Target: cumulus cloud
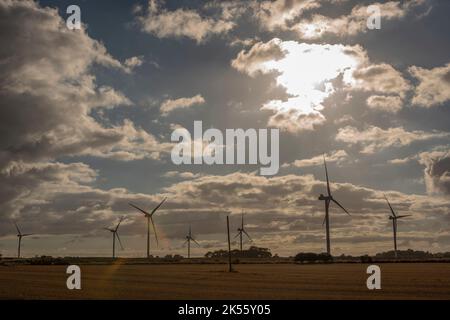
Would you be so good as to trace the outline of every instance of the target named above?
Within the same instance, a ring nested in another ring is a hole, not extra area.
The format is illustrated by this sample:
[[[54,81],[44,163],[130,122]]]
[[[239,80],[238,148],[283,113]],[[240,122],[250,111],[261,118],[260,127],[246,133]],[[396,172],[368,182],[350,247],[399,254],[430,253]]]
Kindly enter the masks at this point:
[[[353,74],[355,81],[354,87],[362,90],[379,92],[387,94],[397,94],[403,98],[405,94],[410,88],[410,84],[404,78],[400,72],[396,70],[390,65],[384,63],[382,64],[374,64],[365,66],[358,69]]]
[[[405,164],[411,161],[418,159],[418,156],[416,155],[412,155],[414,156],[410,156],[403,158],[398,158],[389,160],[388,163],[393,164]]]
[[[160,108],[162,115],[167,116],[167,115],[175,110],[188,108],[194,106],[199,106],[204,104],[205,103],[205,99],[199,94],[196,95],[192,97],[186,97],[175,99],[171,99],[165,100],[162,104]]]
[[[222,17],[218,18],[203,16],[197,11],[190,9],[184,9],[180,8],[172,11],[163,8],[164,1],[153,0],[149,0],[146,14],[137,17],[143,31],[152,34],[159,38],[180,37],[186,37],[194,40],[198,43],[204,42],[209,36],[216,34],[226,34],[235,26],[234,22],[228,20]]]
[[[266,42],[258,42],[249,49],[240,51],[231,64],[235,69],[254,78],[260,74],[273,74],[278,85],[286,90],[287,99],[270,100],[264,103],[261,110],[268,110],[273,113],[268,122],[268,126],[274,126],[293,133],[298,133],[304,130],[313,130],[319,125],[323,124],[327,120],[322,112],[325,100],[339,90],[345,90],[349,92],[353,90],[382,93],[384,96],[378,95],[369,98],[368,103],[371,107],[386,110],[393,112],[401,108],[402,99],[410,88],[409,84],[398,71],[388,64],[371,64],[366,51],[359,45],[351,46],[339,44],[334,45],[299,43],[295,41],[281,41],[278,37]],[[329,62],[324,65],[323,61]]]
[[[312,166],[323,165],[323,155],[320,155],[307,159],[296,160],[292,163],[283,165],[283,167],[290,166],[299,167],[299,168]],[[326,161],[330,163],[332,162],[336,162],[337,164],[341,164],[349,159],[349,156],[345,150],[335,150],[325,155],[326,159]]]
[[[300,43],[293,41],[285,41],[275,38],[265,43],[259,42],[248,50],[242,50],[232,62],[234,68],[251,76],[255,76],[259,73],[274,73],[278,85],[285,89],[289,97],[284,100],[271,100],[265,103],[261,109],[273,111],[268,124],[290,132],[297,133],[303,130],[311,130],[324,122],[325,118],[321,112],[324,108],[323,101],[336,91],[333,83],[337,78],[342,77],[345,84],[350,85],[355,81],[352,75],[362,63],[367,62],[367,56],[364,50],[359,46],[327,45]],[[323,65],[323,61],[330,62]]]
[[[360,153],[371,154],[390,147],[400,147],[409,145],[417,141],[423,141],[433,139],[446,138],[450,136],[450,134],[445,132],[427,132],[418,130],[412,131],[407,131],[402,127],[384,129],[374,126],[370,126],[363,131],[351,126],[347,126],[338,130],[338,134],[336,136],[336,140],[348,143],[349,144],[360,144],[363,148]]]
[[[137,67],[141,66],[144,62],[143,57],[141,56],[134,56],[125,60],[124,64],[127,68],[128,72],[130,72]]]
[[[419,155],[419,162],[425,166],[424,172],[424,176],[427,190],[430,194],[437,193],[443,193],[450,196],[450,151],[446,151],[440,151],[424,152]]]
[[[354,36],[368,31],[367,25],[367,21],[374,11],[368,11],[369,6],[363,5],[356,5],[348,15],[343,15],[339,17],[335,18],[328,17],[323,15],[315,14],[308,20],[304,19],[298,23],[289,28],[295,31],[304,39],[319,39],[326,35],[342,36]],[[381,24],[385,21],[402,19],[415,8],[425,3],[425,0],[401,1],[390,1],[382,3],[372,3],[371,6],[376,6],[380,11]]]
[[[118,216],[126,215],[127,222],[122,229],[122,237],[145,233],[145,224],[141,216],[127,205],[130,201],[146,208],[153,208],[164,196],[169,198],[155,218],[159,234],[163,237],[164,248],[176,246],[181,240],[180,236],[186,233],[186,226],[191,223],[199,240],[209,244],[211,250],[221,248],[225,243],[213,240],[224,235],[225,216],[231,214],[232,227],[237,227],[241,210],[245,210],[248,230],[258,245],[270,247],[273,251],[283,254],[293,254],[303,246],[320,250],[324,249],[323,205],[316,196],[324,192],[326,185],[324,181],[315,179],[312,175],[291,175],[272,177],[265,177],[238,172],[226,175],[198,175],[170,185],[157,194],[151,195],[133,193],[121,188],[102,190],[93,186],[98,174],[86,165],[78,163],[69,164],[51,163],[22,164],[17,162],[1,173],[8,181],[0,185],[2,201],[0,206],[3,220],[18,219],[24,222],[26,229],[39,234],[64,234],[102,236],[98,230],[115,222]],[[353,214],[351,218],[332,207],[332,238],[340,239],[341,247],[334,252],[359,253],[358,245],[373,241],[366,235],[373,235],[374,250],[389,248],[391,244],[383,236],[391,234],[387,208],[381,191],[351,184],[334,182],[331,186],[335,196]],[[407,212],[414,215],[403,228],[402,236],[429,241],[435,236],[434,219],[450,215],[448,200],[426,196],[410,195],[397,192],[386,192],[398,213]],[[0,227],[0,235],[7,235],[15,230],[3,223]],[[295,240],[301,236],[305,241],[301,245]],[[332,178],[334,170],[331,164],[329,170]]]
[[[442,104],[450,99],[450,62],[444,66],[431,69],[425,69],[417,66],[413,66],[408,69],[412,76],[414,76],[419,82],[415,89],[414,96],[412,100],[413,104],[429,108],[430,107]]]
[[[383,111],[391,113],[396,113],[401,110],[403,104],[402,99],[398,96],[391,96],[371,95],[367,100],[367,104],[371,109]]]
[[[300,17],[303,13],[313,9],[319,8],[321,5],[319,1],[313,0],[277,0],[275,1],[269,1],[253,2],[252,8],[255,13],[255,17],[258,21],[261,27],[266,30],[271,31],[278,29],[287,30],[296,18]]]
[[[168,147],[160,144],[152,135],[134,127],[133,123],[127,120],[120,124],[112,126],[105,126],[92,117],[92,112],[101,108],[110,108],[130,105],[131,101],[121,93],[110,87],[97,85],[95,77],[90,71],[93,64],[99,64],[126,72],[128,67],[111,57],[101,43],[89,37],[84,29],[73,32],[67,29],[56,9],[41,7],[34,1],[2,1],[0,5],[0,31],[2,42],[10,44],[1,48],[0,57],[2,61],[9,61],[0,65],[2,76],[0,98],[2,105],[0,112],[0,168],[10,161],[34,161],[49,160],[63,156],[88,155],[126,159],[147,157],[154,158]],[[142,140],[144,145],[136,144]]]

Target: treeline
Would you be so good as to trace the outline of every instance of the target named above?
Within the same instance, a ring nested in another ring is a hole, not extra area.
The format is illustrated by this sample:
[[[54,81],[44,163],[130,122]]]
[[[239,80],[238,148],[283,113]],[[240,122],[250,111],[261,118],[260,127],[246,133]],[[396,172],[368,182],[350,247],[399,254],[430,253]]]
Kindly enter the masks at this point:
[[[234,258],[271,258],[272,254],[268,248],[262,248],[254,246],[253,246],[248,249],[243,251],[237,250],[232,250],[230,255]],[[205,255],[206,258],[227,258],[228,256],[228,251],[226,250],[216,250],[218,251],[207,252]]]

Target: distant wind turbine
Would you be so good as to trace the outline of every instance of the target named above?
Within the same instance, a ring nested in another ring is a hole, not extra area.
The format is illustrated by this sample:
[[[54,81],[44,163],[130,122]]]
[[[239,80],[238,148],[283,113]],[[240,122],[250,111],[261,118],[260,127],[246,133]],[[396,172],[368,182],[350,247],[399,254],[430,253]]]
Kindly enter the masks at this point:
[[[187,236],[186,237],[186,242],[184,244],[188,243],[188,259],[190,259],[190,251],[191,241],[193,241],[195,243],[200,247],[200,245],[193,237],[191,231],[191,226],[189,226],[189,232]]]
[[[14,224],[18,233],[17,235],[18,239],[18,258],[20,258],[21,254],[21,242],[23,237],[30,236],[34,234],[22,234],[17,224],[17,223],[14,222]]]
[[[326,239],[327,251],[328,255],[331,255],[330,234],[329,212],[329,207],[331,202],[333,202],[337,205],[346,213],[350,216],[348,212],[338,201],[334,199],[331,193],[329,180],[327,167],[325,157],[324,155],[324,164],[326,176],[327,184],[327,195],[325,196],[321,193],[318,199],[321,200],[325,201],[325,215],[324,220],[322,225],[326,224]]]
[[[153,218],[154,213],[157,211],[166,200],[168,198],[164,198],[161,203],[153,209],[151,213],[149,213],[146,211],[142,209],[131,203],[128,204],[142,213],[144,214],[144,215],[147,219],[147,258],[151,257],[150,256],[150,221],[152,224],[155,235],[155,238],[158,246],[158,239],[156,230]]]
[[[251,238],[245,229],[244,228],[244,213],[242,213],[241,222],[241,227],[237,229],[238,232],[235,237],[236,239],[239,235],[240,239],[240,250],[242,254],[243,248],[243,235],[244,233],[251,242],[252,240]]]
[[[393,226],[394,244],[394,249],[395,257],[397,260],[397,220],[403,218],[411,216],[412,215],[403,215],[397,216],[394,211],[389,201],[386,196],[387,195],[384,195],[389,207],[392,214],[393,215],[389,216],[389,219],[392,220]]]
[[[106,230],[111,232],[112,233],[113,241],[113,250],[112,257],[114,260],[115,256],[115,240],[117,236],[117,240],[118,240],[122,250],[124,249],[119,236],[118,233],[118,229],[121,223],[124,219],[125,218],[121,217],[118,224],[117,224],[116,228],[112,229],[113,228],[103,228]]]

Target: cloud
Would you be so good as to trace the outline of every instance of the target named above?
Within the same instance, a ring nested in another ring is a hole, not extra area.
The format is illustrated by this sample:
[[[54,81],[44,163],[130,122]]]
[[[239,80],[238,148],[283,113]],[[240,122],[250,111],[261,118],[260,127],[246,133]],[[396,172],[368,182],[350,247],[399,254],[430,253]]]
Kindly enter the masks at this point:
[[[402,99],[398,96],[391,96],[371,95],[367,100],[367,104],[371,109],[383,111],[391,113],[396,113],[401,110],[403,104]]]
[[[252,10],[255,14],[255,17],[258,21],[261,27],[266,30],[271,31],[278,29],[284,30],[289,29],[290,24],[297,18],[301,16],[304,12],[321,7],[320,1],[313,0],[277,0],[275,1],[270,1],[252,2]]]
[[[97,110],[132,105],[131,101],[123,94],[110,87],[97,85],[95,77],[91,72],[92,65],[96,64],[126,72],[128,67],[111,57],[101,43],[89,37],[84,29],[74,32],[67,29],[56,9],[41,7],[34,1],[2,1],[0,5],[1,26],[0,30],[2,42],[10,44],[2,47],[1,60],[9,62],[0,64],[2,90],[0,94],[2,105],[0,112],[0,169],[11,161],[20,161],[29,162],[47,160],[65,156],[88,155],[126,160],[145,157],[154,158],[167,149],[167,145],[161,144],[150,134],[138,128],[129,120],[124,120],[122,124],[105,125],[96,120],[92,115]]]
[[[410,156],[403,158],[392,159],[388,161],[388,163],[393,164],[405,164],[411,161],[418,159],[418,156],[416,155],[412,155],[414,156]]]
[[[341,77],[346,85],[351,85],[356,81],[353,77],[353,72],[357,70],[359,66],[367,61],[366,52],[359,46],[329,45],[300,43],[293,41],[285,41],[275,38],[265,43],[259,42],[248,50],[242,50],[231,63],[234,68],[253,77],[261,73],[274,73],[277,85],[285,89],[288,96],[285,100],[270,100],[263,105],[262,110],[270,110],[273,114],[267,123],[271,126],[275,126],[287,131],[295,133],[305,130],[313,130],[316,126],[325,122],[325,118],[321,112],[324,108],[323,103],[335,90],[334,81]],[[323,65],[323,61],[330,62]]]
[[[390,147],[400,147],[409,145],[417,141],[423,141],[433,139],[437,139],[449,137],[450,134],[445,132],[426,132],[418,130],[414,131],[407,131],[402,127],[384,129],[374,126],[369,126],[367,129],[361,130],[351,126],[346,126],[346,127],[339,129],[335,139],[350,144],[358,144],[363,146],[361,153],[371,154]]]
[[[296,160],[292,163],[291,164],[283,165],[283,167],[290,166],[299,167],[299,168],[312,166],[323,165],[323,155],[319,155],[308,159]],[[349,159],[349,156],[345,150],[335,150],[325,155],[326,159],[326,161],[330,163],[332,162],[336,162],[340,164]]]
[[[156,0],[149,0],[146,15],[138,16],[142,31],[152,34],[159,38],[163,38],[176,37],[174,38],[186,37],[194,40],[198,43],[203,43],[210,35],[225,34],[235,27],[233,22],[221,17],[216,18],[203,16],[197,11],[190,9],[184,9],[180,8],[173,11],[162,8],[164,2]]]
[[[326,185],[324,181],[317,180],[311,175],[288,175],[269,178],[240,172],[224,175],[204,175],[192,177],[170,185],[157,194],[149,195],[130,192],[122,188],[103,190],[93,187],[99,174],[84,164],[41,163],[31,164],[16,163],[1,173],[6,183],[0,185],[0,212],[4,221],[16,219],[22,222],[26,230],[43,235],[49,234],[68,235],[87,235],[96,239],[106,236],[99,230],[116,222],[118,217],[123,215],[127,216],[127,223],[123,225],[121,236],[126,238],[145,233],[145,222],[127,203],[132,202],[151,209],[164,197],[169,197],[155,218],[163,250],[177,245],[186,231],[186,226],[191,223],[198,240],[211,244],[211,250],[222,248],[226,243],[215,240],[224,236],[225,216],[231,214],[232,228],[237,227],[241,210],[245,210],[247,229],[257,245],[270,247],[273,251],[283,254],[294,254],[303,247],[322,251],[324,246],[323,213],[323,203],[317,200],[317,195],[324,192]],[[351,184],[333,182],[331,186],[334,195],[352,214],[352,218],[342,213],[332,205],[332,237],[342,244],[333,252],[360,253],[359,244],[374,243],[373,251],[392,246],[385,238],[391,234],[387,208],[381,191]],[[402,228],[402,236],[417,240],[432,241],[436,236],[436,228],[433,221],[438,222],[450,215],[448,199],[399,193],[387,191],[388,195],[397,213],[407,212],[414,215]],[[15,231],[12,225],[0,224],[0,235],[10,234]],[[309,243],[301,245],[294,240],[300,236]],[[330,164],[329,169],[332,177],[334,170]]]
[[[134,56],[125,60],[124,65],[128,68],[128,72],[130,72],[137,67],[141,66],[144,63],[143,56]]]
[[[440,151],[424,152],[419,155],[419,162],[425,166],[424,172],[424,176],[427,190],[430,194],[437,193],[443,193],[450,196],[450,151],[448,150],[446,151]]]
[[[191,172],[185,172],[173,171],[169,171],[165,173],[164,172],[163,177],[170,178],[180,178],[185,180],[189,179],[193,179],[198,177],[202,175],[200,174],[195,174]]]
[[[189,107],[202,105],[205,103],[205,99],[199,94],[196,95],[192,97],[187,97],[179,98],[174,100],[170,99],[164,101],[161,106],[160,109],[162,115],[166,116],[170,113],[177,109],[182,109],[189,108]]]
[[[332,35],[341,37],[348,36],[354,36],[360,33],[364,33],[368,31],[367,24],[367,20],[374,13],[368,10],[369,6],[361,5],[357,5],[351,10],[350,14],[334,18],[328,17],[323,15],[315,14],[309,20],[303,19],[298,23],[290,27],[290,29],[296,31],[302,39],[319,39],[326,35]],[[381,24],[382,29],[384,21],[394,20],[398,20],[403,18],[416,7],[425,3],[425,0],[414,0],[412,1],[406,1],[402,3],[398,1],[390,1],[383,3],[372,3],[371,6],[377,6],[380,11]]]
[[[413,66],[408,69],[412,76],[416,78],[419,82],[415,89],[414,96],[412,100],[413,104],[428,108],[433,106],[440,105],[449,100],[450,100],[450,62],[444,66],[431,69],[425,69],[417,66]]]
[[[405,94],[411,87],[407,80],[405,80],[400,72],[396,70],[390,65],[384,63],[378,64],[368,65],[360,68],[353,73],[353,76],[356,81],[354,85],[354,88],[367,91],[381,92],[387,94],[398,94],[402,99]]]

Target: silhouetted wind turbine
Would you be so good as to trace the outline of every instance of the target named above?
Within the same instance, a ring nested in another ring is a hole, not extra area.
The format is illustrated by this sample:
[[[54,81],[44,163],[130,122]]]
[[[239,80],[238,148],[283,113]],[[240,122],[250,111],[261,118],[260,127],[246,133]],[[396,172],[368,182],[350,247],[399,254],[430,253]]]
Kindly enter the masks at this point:
[[[386,196],[387,195],[384,195],[389,207],[392,214],[389,218],[393,222],[393,226],[394,244],[394,250],[396,260],[397,258],[397,220],[402,218],[412,216],[410,215],[403,215],[397,216],[394,211],[389,201]]]
[[[21,242],[23,237],[30,236],[34,234],[22,234],[17,224],[14,221],[14,224],[18,233],[17,235],[18,239],[18,258],[20,258],[21,252]]]
[[[200,248],[200,244],[192,237],[191,228],[191,226],[189,226],[189,232],[187,236],[186,237],[186,242],[184,244],[188,243],[188,259],[190,259],[190,242],[192,241],[198,245]]]
[[[326,239],[327,251],[328,255],[331,255],[330,234],[329,212],[329,207],[331,202],[333,202],[339,206],[342,210],[350,216],[348,212],[338,201],[334,199],[331,193],[329,180],[327,167],[325,157],[324,155],[324,164],[326,176],[327,184],[327,195],[325,196],[321,193],[318,199],[321,200],[325,201],[325,214],[324,221],[322,225],[326,224]]]
[[[244,213],[242,213],[241,226],[241,227],[237,229],[238,232],[235,238],[239,236],[240,238],[240,250],[242,254],[243,248],[243,234],[245,234],[251,242],[252,240],[251,238],[244,228]]]
[[[114,260],[115,256],[115,242],[116,236],[117,238],[122,249],[122,250],[124,249],[119,236],[118,233],[118,229],[121,223],[124,219],[125,218],[121,217],[118,224],[117,224],[116,228],[112,229],[113,228],[104,228],[104,229],[109,231],[112,233],[113,239],[113,250],[112,257]]]
[[[151,213],[149,213],[146,211],[138,207],[131,203],[128,204],[141,212],[142,212],[147,219],[147,258],[151,257],[150,256],[150,221],[152,224],[155,235],[155,238],[158,246],[158,241],[157,234],[153,218],[154,213],[157,211],[166,200],[168,198],[164,198],[161,203],[153,209]]]

